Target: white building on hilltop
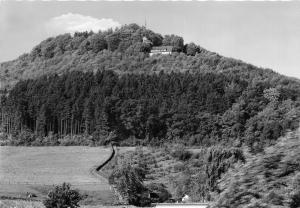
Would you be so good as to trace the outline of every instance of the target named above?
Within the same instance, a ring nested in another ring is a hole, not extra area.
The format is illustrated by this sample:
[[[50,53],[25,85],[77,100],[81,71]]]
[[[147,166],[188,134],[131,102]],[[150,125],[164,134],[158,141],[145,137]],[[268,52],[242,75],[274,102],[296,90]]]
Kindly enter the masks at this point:
[[[151,51],[149,55],[151,56],[157,54],[168,55],[172,54],[173,46],[160,46],[158,47],[152,47]]]

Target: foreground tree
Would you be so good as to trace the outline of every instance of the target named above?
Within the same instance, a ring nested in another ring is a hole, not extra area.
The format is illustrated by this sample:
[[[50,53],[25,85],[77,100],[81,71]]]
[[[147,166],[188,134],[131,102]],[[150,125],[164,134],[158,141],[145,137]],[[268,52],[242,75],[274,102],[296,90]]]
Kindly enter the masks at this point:
[[[288,133],[285,137],[280,139],[276,145],[266,148],[263,153],[248,158],[247,163],[228,172],[222,179],[219,184],[221,189],[221,193],[215,203],[214,208],[233,207],[239,208],[250,207],[287,207],[294,208],[299,207],[300,203],[299,197],[300,189],[299,175],[300,171],[300,140],[299,133]]]
[[[74,208],[79,207],[79,201],[83,198],[77,190],[72,190],[70,184],[64,183],[61,185],[57,186],[52,190],[49,192],[48,197],[47,199],[43,201],[44,206],[47,208]]]
[[[145,196],[146,189],[144,185],[142,180],[142,176],[140,175],[136,169],[129,164],[124,164],[113,171],[109,178],[109,183],[114,186],[115,186],[125,202],[126,203],[137,206],[143,206],[148,204],[149,203]]]

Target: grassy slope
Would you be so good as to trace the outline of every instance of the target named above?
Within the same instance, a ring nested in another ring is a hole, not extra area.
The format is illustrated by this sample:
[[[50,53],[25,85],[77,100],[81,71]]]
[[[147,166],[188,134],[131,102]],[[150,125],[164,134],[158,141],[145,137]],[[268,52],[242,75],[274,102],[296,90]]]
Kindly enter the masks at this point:
[[[19,208],[44,208],[43,204],[41,202],[37,202],[18,200],[0,200],[0,207],[7,208],[12,208],[10,207]],[[91,205],[84,205],[79,207],[84,208],[112,208],[125,207],[123,206],[115,206]],[[128,207],[135,207],[133,206],[125,206]]]

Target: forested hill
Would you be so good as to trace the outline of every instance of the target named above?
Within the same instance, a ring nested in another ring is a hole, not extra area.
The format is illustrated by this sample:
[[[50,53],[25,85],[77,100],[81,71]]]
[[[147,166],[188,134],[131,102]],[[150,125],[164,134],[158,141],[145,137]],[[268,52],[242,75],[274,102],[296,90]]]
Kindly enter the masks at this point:
[[[115,132],[121,143],[125,145],[147,144],[157,145],[167,142],[183,143],[187,145],[209,146],[219,144],[239,146],[247,145],[254,151],[259,151],[272,144],[289,129],[294,129],[298,126],[299,112],[300,83],[269,70],[264,70],[243,62],[223,57],[193,44],[184,44],[182,37],[171,35],[165,37],[139,26],[132,24],[119,29],[96,33],[77,33],[73,36],[67,34],[47,39],[34,48],[31,53],[23,55],[14,61],[3,63],[0,71],[2,79],[11,84],[11,89],[1,100],[1,131],[6,133],[3,144],[26,145],[46,145],[69,144],[102,145],[109,132]],[[151,46],[172,45],[174,49],[173,55],[157,55],[149,57]],[[151,44],[142,41],[143,37],[147,37]],[[15,84],[19,79],[23,80]]]
[[[0,78],[2,89],[6,87],[10,88],[18,81],[22,79],[35,78],[49,74],[62,74],[66,72],[78,70],[85,72],[95,72],[98,70],[112,70],[118,73],[151,73],[160,71],[171,72],[180,72],[184,71],[197,72],[233,70],[258,70],[258,74],[263,72],[254,66],[234,59],[223,57],[215,53],[207,51],[203,48],[192,43],[185,44],[183,38],[175,35],[169,35],[163,36],[157,33],[135,24],[130,24],[115,30],[110,30],[96,33],[90,32],[78,32],[73,35],[65,34],[49,38],[45,40],[35,47],[30,53],[22,55],[15,60],[0,64]],[[152,46],[171,45],[174,53],[170,56],[157,56],[149,57],[149,52]],[[270,70],[264,74],[270,73],[273,76],[277,76]],[[146,42],[142,42],[145,37],[149,40]]]

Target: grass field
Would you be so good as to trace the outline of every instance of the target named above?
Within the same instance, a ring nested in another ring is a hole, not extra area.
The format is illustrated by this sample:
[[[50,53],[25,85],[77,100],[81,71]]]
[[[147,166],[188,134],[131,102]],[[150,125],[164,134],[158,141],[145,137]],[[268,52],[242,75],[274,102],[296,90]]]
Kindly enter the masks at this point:
[[[105,179],[100,176],[96,177],[91,174],[91,169],[100,164],[107,158],[108,158],[111,151],[109,148],[97,147],[72,146],[66,147],[20,147],[0,146],[0,197],[19,198],[26,198],[26,194],[27,192],[36,194],[38,199],[44,198],[48,192],[48,190],[56,184],[60,184],[64,182],[70,183],[73,187],[90,196],[87,201],[94,203],[105,199],[109,201],[112,194],[111,193],[110,188]]]
[[[3,208],[45,208],[41,202],[34,202],[19,200],[0,200],[0,207]],[[134,206],[127,206],[129,205],[123,206],[112,206],[94,205],[84,205],[79,207],[84,208],[134,208]]]

